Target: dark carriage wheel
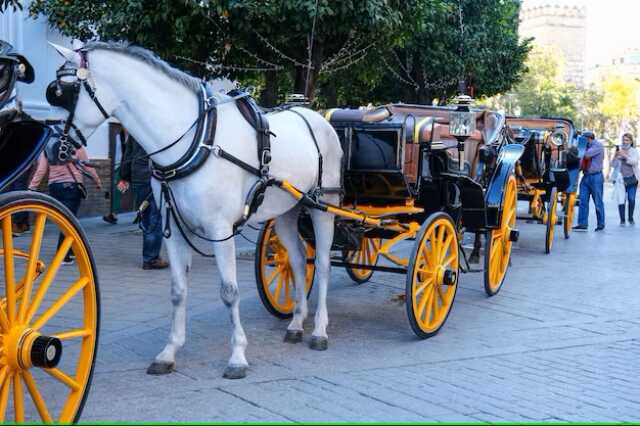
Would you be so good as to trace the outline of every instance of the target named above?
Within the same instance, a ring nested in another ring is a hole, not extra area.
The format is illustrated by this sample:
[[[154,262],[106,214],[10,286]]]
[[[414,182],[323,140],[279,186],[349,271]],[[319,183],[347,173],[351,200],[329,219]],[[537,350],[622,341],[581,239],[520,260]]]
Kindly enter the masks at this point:
[[[425,339],[437,334],[446,321],[454,301],[458,285],[459,269],[459,253],[458,238],[454,223],[450,216],[443,212],[439,212],[431,215],[422,225],[415,242],[411,259],[408,267],[406,281],[406,309],[411,327],[416,335],[421,339]]]
[[[564,217],[563,221],[564,235],[565,239],[569,239],[572,229],[575,216],[576,197],[576,193],[575,192],[571,193],[565,193],[564,204]]]
[[[274,228],[274,220],[267,221],[259,235],[256,247],[255,264],[255,273],[258,292],[264,306],[272,315],[283,319],[292,317],[295,304],[295,291],[293,273],[290,265],[286,248],[281,244]],[[314,263],[307,263],[306,270],[306,284],[307,298],[310,294],[313,286],[315,268]],[[314,247],[308,242],[304,241],[307,259],[314,259],[315,255]]]
[[[553,244],[555,233],[555,226],[558,220],[557,207],[558,199],[557,188],[553,187],[550,194],[549,198],[547,202],[547,216],[546,227],[545,250],[545,254],[550,254]]]
[[[484,261],[484,285],[485,291],[488,296],[493,296],[499,292],[504,282],[509,265],[512,249],[511,230],[515,229],[517,208],[517,197],[516,180],[514,176],[510,176],[505,187],[503,199],[501,222],[499,228],[490,230],[487,234]]]
[[[363,237],[361,243],[360,249],[352,251],[343,251],[342,256],[344,262],[362,265],[375,266],[377,262],[380,248],[382,244],[382,240],[378,238],[371,238]],[[369,269],[362,269],[355,267],[346,266],[345,269],[352,280],[358,284],[363,284],[370,280],[375,270]]]
[[[0,416],[3,422],[9,405],[13,408],[15,422],[31,422],[35,421],[69,423],[79,420],[91,386],[99,335],[100,302],[98,282],[94,260],[85,235],[75,217],[63,206],[51,197],[33,192],[12,192],[0,196],[0,221],[2,225],[3,289],[0,310],[0,352]],[[18,237],[13,236],[12,224],[16,214],[26,212],[34,219],[32,234]],[[64,257],[70,249],[75,257],[75,263],[61,267]],[[59,232],[63,235],[61,247],[55,249]],[[27,398],[31,398],[32,404],[25,404]]]

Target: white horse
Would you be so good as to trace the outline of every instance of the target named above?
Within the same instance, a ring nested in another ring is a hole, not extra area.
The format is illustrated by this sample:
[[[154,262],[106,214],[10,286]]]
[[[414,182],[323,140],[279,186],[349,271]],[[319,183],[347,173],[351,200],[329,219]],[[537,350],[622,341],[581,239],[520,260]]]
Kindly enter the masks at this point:
[[[57,51],[70,63],[87,70],[89,83],[95,91],[96,98],[109,116],[117,118],[148,154],[157,151],[180,137],[198,117],[201,81],[171,67],[147,50],[118,43],[93,42],[84,46],[84,57],[77,51],[54,45]],[[189,227],[211,239],[222,239],[232,234],[234,224],[242,217],[245,198],[257,177],[227,160],[212,154],[201,168],[191,175],[170,183],[177,207]],[[289,181],[303,193],[317,187],[318,167],[318,153],[309,130],[301,117],[290,111],[268,114],[270,129],[275,135],[272,139],[270,174],[276,178]],[[277,187],[268,187],[263,204],[249,222],[256,224],[276,217],[276,232],[289,253],[296,284],[296,309],[284,340],[295,340],[300,337],[308,311],[305,290],[305,275],[306,259],[297,228],[297,219],[301,208],[293,197]],[[173,306],[172,324],[168,342],[149,367],[149,374],[166,374],[174,369],[177,350],[185,344],[186,302],[192,251],[171,220],[172,234],[166,241],[172,275],[171,298]],[[247,341],[240,319],[234,239],[213,243],[215,258],[222,281],[221,298],[230,311],[232,330],[231,344],[232,353],[224,373],[225,378],[243,378],[248,368],[245,352]],[[316,282],[319,288],[319,298],[311,344],[312,349],[326,349],[328,317],[326,299],[330,268],[330,249],[333,237],[334,215],[314,209],[311,213],[316,241]],[[233,101],[219,104],[215,144],[254,167],[258,167],[256,132],[240,113]],[[338,137],[331,125],[321,115],[304,108],[296,108],[309,122],[324,160],[322,180],[322,187],[340,187],[342,151]],[[74,123],[87,137],[106,119],[83,87],[78,98]],[[188,149],[196,131],[192,129],[174,146],[151,157],[159,166],[167,166],[179,159]],[[159,206],[161,201],[161,185],[154,179],[152,185],[155,201]],[[336,203],[337,194],[322,196],[324,201]],[[220,95],[218,100],[224,102],[225,95]]]

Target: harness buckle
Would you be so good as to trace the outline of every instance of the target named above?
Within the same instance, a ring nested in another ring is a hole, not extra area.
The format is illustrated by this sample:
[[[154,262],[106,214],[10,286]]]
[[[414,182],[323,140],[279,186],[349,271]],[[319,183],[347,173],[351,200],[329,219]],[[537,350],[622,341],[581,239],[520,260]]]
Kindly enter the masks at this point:
[[[272,158],[271,155],[270,150],[264,150],[263,152],[262,150],[261,161],[261,165],[266,165],[270,164]]]
[[[214,145],[210,147],[211,152],[217,157],[221,157],[221,150],[220,146],[216,145]]]

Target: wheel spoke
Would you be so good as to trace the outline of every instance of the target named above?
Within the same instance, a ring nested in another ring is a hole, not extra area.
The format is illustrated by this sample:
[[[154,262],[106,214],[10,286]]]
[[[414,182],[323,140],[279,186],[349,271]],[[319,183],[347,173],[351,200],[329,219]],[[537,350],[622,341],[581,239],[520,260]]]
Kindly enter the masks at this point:
[[[74,379],[67,375],[67,374],[56,368],[51,369],[43,369],[46,373],[53,377],[67,386],[74,391],[77,391],[81,389],[81,385]]]
[[[1,305],[0,307],[0,327],[3,331],[8,332],[10,328],[9,321],[9,320],[6,313],[2,307]]]
[[[433,290],[433,295],[431,298],[431,313],[432,313],[431,317],[431,321],[428,323],[432,323],[436,321],[438,314],[439,309],[438,309],[436,293],[435,287]]]
[[[40,253],[46,221],[46,214],[41,213],[36,216],[30,250],[30,255],[27,264],[24,279],[24,289],[21,302],[19,316],[20,321],[24,320],[30,300],[33,283],[36,276],[36,268]]]
[[[446,255],[450,248],[453,240],[454,235],[453,234],[449,234],[442,247],[440,255],[438,261],[441,264]]]
[[[93,332],[89,329],[73,329],[75,330],[70,330],[58,333],[53,334],[53,336],[61,340],[66,340],[81,337],[85,337],[92,336]]]
[[[269,278],[265,281],[265,285],[266,287],[270,287],[276,277],[281,272],[279,267],[276,267],[275,269]]]
[[[46,423],[52,423],[53,421],[46,406],[45,402],[37,388],[36,384],[32,376],[28,370],[24,370],[22,373],[22,376],[36,408],[42,420]]]
[[[15,275],[14,260],[13,239],[11,215],[7,215],[2,222],[3,239],[4,259],[5,285],[8,318],[10,324],[16,319],[16,312]]]
[[[284,273],[278,277],[278,278],[276,287],[274,291],[274,299],[277,305],[279,302],[281,289],[284,282]]]
[[[430,300],[433,295],[433,292],[431,287],[421,298],[417,308],[417,313],[416,318],[417,318],[421,319],[425,310],[427,304]]]
[[[38,330],[45,325],[47,321],[57,314],[57,313],[63,306],[89,283],[89,277],[82,277],[77,280],[73,286],[48,309],[41,315],[37,321],[33,325],[31,329]]]
[[[73,241],[72,237],[67,236],[56,253],[50,265],[45,274],[28,310],[25,323],[29,323],[38,310],[50,285],[53,281],[66,254],[71,247]]]
[[[433,284],[433,275],[430,275],[432,276],[428,279],[423,281],[421,285],[415,289],[415,294],[417,296],[427,288]]]
[[[451,254],[447,257],[447,258],[442,264],[442,266],[446,268],[447,267],[451,265],[453,263],[457,256],[455,252]]]
[[[9,390],[11,383],[11,376],[7,374],[7,367],[4,367],[4,377],[2,381],[1,389],[0,394],[0,423],[4,423],[9,396]]]
[[[18,423],[23,423],[25,418],[24,415],[24,393],[22,387],[22,383],[19,374],[13,374],[14,398],[14,407],[15,421]]]

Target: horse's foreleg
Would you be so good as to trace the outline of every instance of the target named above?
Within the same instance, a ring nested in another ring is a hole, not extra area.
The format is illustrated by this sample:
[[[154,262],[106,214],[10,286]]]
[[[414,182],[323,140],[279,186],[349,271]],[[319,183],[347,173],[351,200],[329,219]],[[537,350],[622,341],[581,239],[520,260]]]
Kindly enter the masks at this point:
[[[245,357],[245,351],[247,344],[247,339],[240,320],[239,301],[239,290],[237,284],[235,242],[232,238],[226,241],[215,243],[214,250],[216,261],[222,282],[221,287],[221,298],[224,304],[229,308],[232,327],[232,334],[231,339],[232,353],[227,366],[224,372],[224,377],[230,379],[245,378],[248,367],[248,363]],[[232,227],[228,226],[218,232],[218,238],[229,235],[232,231]]]
[[[328,316],[326,299],[330,274],[330,250],[333,242],[334,226],[334,215],[318,210],[312,210],[311,213],[313,224],[316,243],[315,252],[316,281],[318,286],[318,304],[315,316],[315,326],[312,335],[311,348],[315,350],[326,350],[328,346],[328,338],[326,330],[329,321]]]
[[[178,349],[184,345],[186,337],[186,306],[187,300],[188,278],[189,271],[191,267],[192,255],[191,250],[181,236],[174,233],[171,238],[165,239],[171,270],[171,299],[173,307],[173,315],[171,329],[168,342],[163,350],[156,357],[147,370],[147,374],[168,374],[175,368],[175,355]]]
[[[298,233],[298,218],[300,211],[296,208],[277,218],[276,221],[276,232],[280,241],[287,250],[289,262],[293,272],[296,292],[296,300],[293,318],[288,327],[285,336],[284,341],[290,343],[297,343],[302,341],[303,331],[303,325],[308,313],[308,309],[306,293],[306,254]]]

